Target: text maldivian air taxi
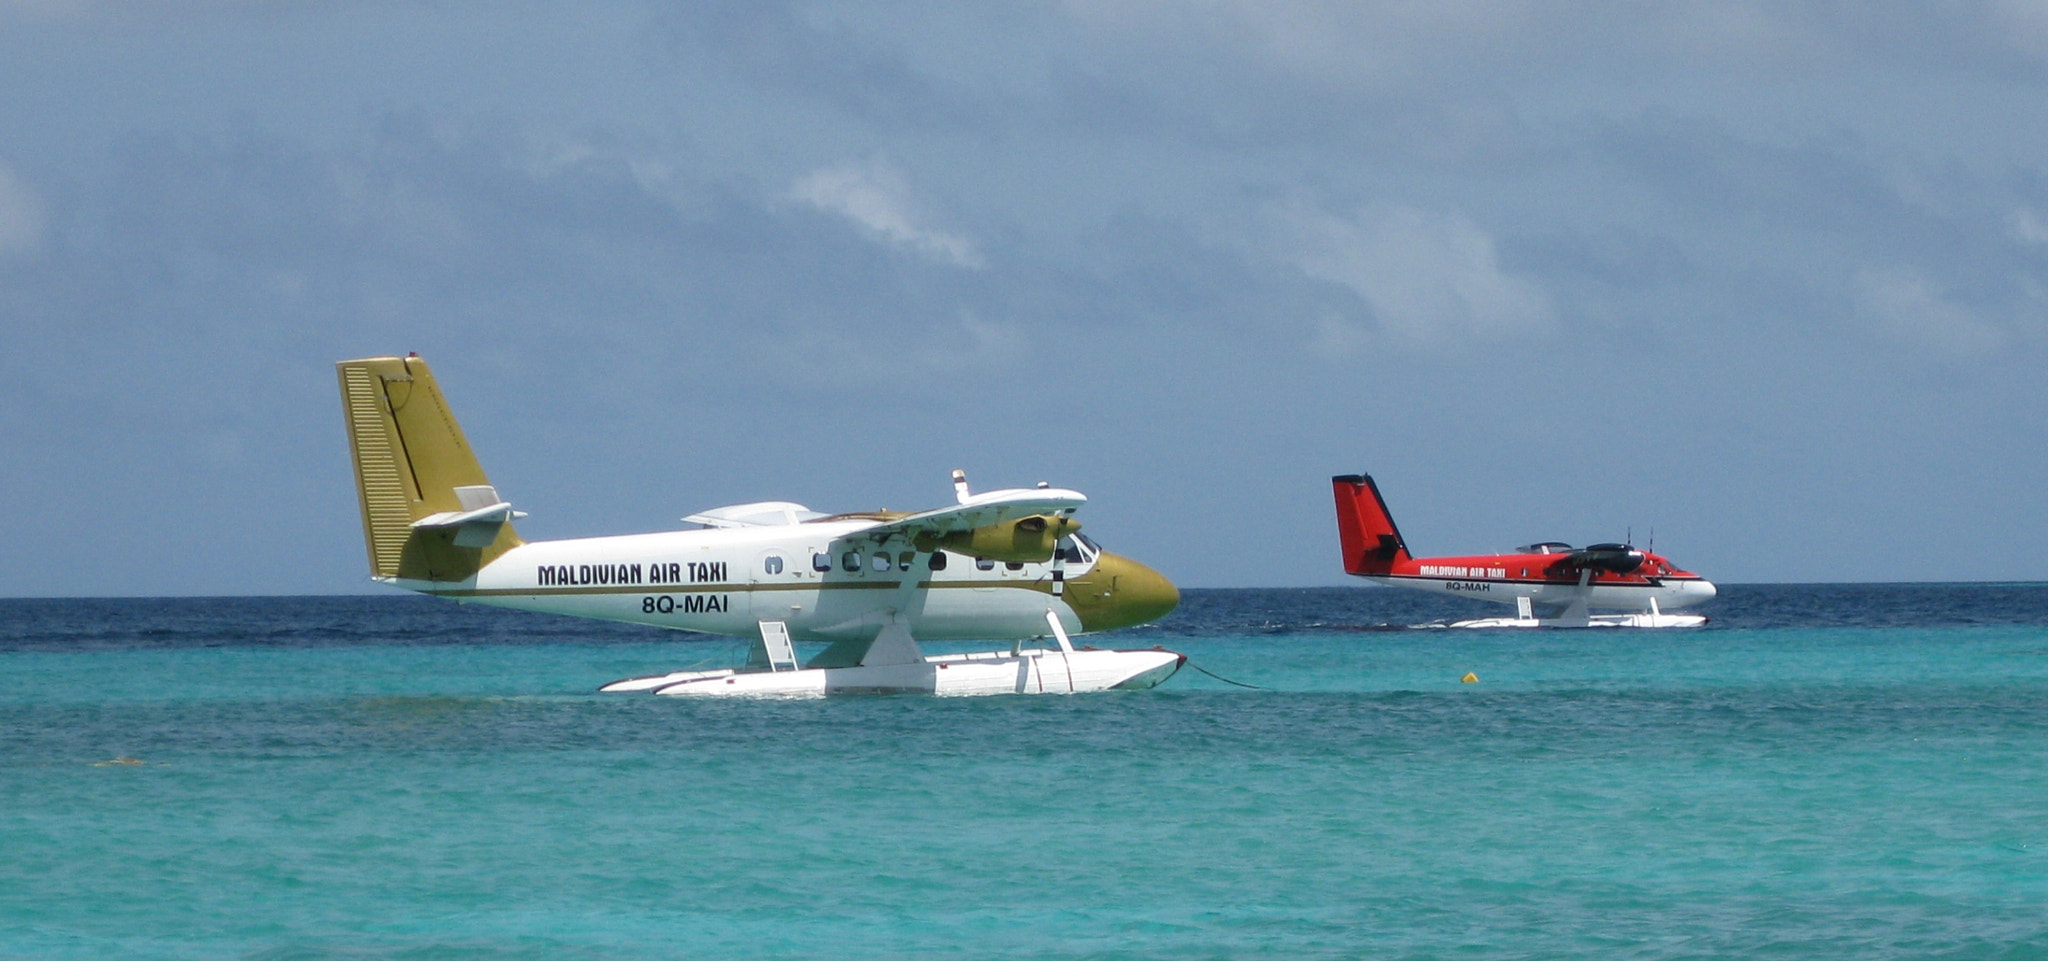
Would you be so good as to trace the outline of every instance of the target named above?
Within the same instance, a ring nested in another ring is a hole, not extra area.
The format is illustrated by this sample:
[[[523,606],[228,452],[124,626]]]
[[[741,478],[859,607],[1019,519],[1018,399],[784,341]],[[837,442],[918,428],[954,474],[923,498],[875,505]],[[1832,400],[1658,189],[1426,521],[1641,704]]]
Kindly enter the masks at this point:
[[[1706,616],[1664,611],[1711,600],[1718,593],[1712,582],[1676,567],[1666,557],[1625,544],[1604,543],[1577,550],[1561,542],[1545,542],[1518,548],[1514,553],[1414,559],[1394,523],[1372,477],[1358,474],[1332,477],[1341,548],[1346,572],[1386,585],[1412,588],[1516,605],[1517,616],[1457,621],[1452,627],[1680,627],[1706,624]],[[1620,614],[1591,614],[1594,608],[1633,612]]]
[[[953,472],[955,503],[935,510],[826,515],[780,500],[727,507],[686,516],[701,529],[528,543],[513,531],[517,512],[491,486],[422,358],[412,355],[343,361],[337,365],[372,576],[385,584],[462,601],[745,637],[752,641],[747,665],[732,669],[676,672],[613,682],[604,691],[650,691],[663,695],[818,694],[853,692],[969,694],[1073,692],[1154,686],[1173,674],[1186,658],[1162,649],[1116,651],[1073,646],[1069,635],[1117,629],[1156,620],[1178,605],[1178,592],[1166,578],[1143,564],[1103,551],[1081,533],[1073,515],[1087,500],[1076,491],[1046,487],[971,493],[962,472]],[[1009,650],[926,657],[917,640],[1012,640]],[[796,644],[824,642],[823,649],[800,664]]]

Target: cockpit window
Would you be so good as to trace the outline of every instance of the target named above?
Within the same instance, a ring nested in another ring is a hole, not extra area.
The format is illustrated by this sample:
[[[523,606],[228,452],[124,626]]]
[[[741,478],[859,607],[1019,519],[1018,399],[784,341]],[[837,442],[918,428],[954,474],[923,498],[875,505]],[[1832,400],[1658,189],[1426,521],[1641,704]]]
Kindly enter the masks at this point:
[[[1101,552],[1099,546],[1085,536],[1078,533],[1061,540],[1058,555],[1063,562],[1072,565],[1084,565],[1093,561]]]

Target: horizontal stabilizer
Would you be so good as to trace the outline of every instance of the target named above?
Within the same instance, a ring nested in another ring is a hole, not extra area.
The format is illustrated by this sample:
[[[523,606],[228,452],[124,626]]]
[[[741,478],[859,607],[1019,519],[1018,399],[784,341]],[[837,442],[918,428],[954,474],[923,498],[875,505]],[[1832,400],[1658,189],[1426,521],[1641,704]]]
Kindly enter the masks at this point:
[[[454,529],[453,546],[467,548],[482,548],[494,542],[503,526],[514,518],[526,516],[524,512],[514,510],[509,503],[502,502],[472,511],[437,513],[415,522],[412,527],[423,530]]]
[[[472,510],[434,513],[412,523],[413,528],[447,528],[479,523],[500,524],[513,519],[526,516],[525,512],[514,510],[509,502],[499,502]]]
[[[509,503],[499,499],[493,487],[486,485],[455,487],[455,493],[465,510],[437,512],[413,522],[411,526],[416,529],[457,529],[453,542],[458,547],[483,547],[494,541],[501,526],[513,519],[526,516],[525,512],[515,510]]]

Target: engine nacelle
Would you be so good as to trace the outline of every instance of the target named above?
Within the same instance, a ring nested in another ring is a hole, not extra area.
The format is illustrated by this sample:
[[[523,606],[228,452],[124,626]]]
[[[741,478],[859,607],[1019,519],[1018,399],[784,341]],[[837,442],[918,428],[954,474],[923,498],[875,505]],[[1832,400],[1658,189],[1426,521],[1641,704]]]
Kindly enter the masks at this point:
[[[1059,540],[1081,529],[1080,522],[1065,516],[1034,515],[1019,519],[943,535],[920,534],[915,543],[917,550],[925,552],[943,549],[980,558],[1009,562],[1042,562],[1052,559]]]
[[[1626,544],[1603,543],[1595,544],[1567,555],[1564,561],[1566,565],[1574,568],[1606,571],[1618,574],[1632,573],[1646,562],[1646,555]]]

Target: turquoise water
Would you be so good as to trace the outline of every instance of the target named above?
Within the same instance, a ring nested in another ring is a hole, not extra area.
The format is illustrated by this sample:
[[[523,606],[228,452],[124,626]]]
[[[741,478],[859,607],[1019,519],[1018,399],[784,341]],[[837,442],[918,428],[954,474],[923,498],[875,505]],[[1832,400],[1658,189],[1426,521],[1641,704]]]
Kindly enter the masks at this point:
[[[607,625],[393,598],[0,602],[0,958],[1344,958],[2046,957],[2048,940],[2048,587],[1929,586],[1864,596],[1851,588],[1731,588],[1707,630],[1508,632],[1375,629],[1438,616],[1389,591],[1197,592],[1172,620],[1121,639],[1126,646],[1168,645],[1250,691],[1186,670],[1158,690],[1085,696],[724,703],[590,693],[601,682],[726,656],[734,645]]]

